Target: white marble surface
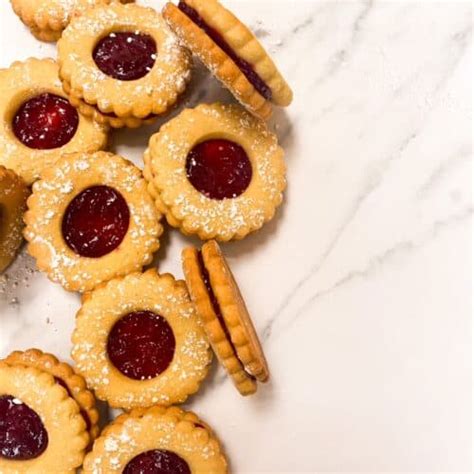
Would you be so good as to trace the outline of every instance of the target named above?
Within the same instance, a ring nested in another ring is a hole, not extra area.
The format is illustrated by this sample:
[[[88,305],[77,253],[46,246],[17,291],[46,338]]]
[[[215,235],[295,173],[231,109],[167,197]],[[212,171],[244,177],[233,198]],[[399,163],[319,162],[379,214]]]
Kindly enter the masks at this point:
[[[272,121],[287,152],[289,187],[284,205],[274,221],[254,236],[225,247],[263,340],[272,371],[272,381],[251,398],[241,398],[220,369],[213,370],[202,391],[188,403],[215,427],[225,445],[234,472],[344,472],[470,471],[471,368],[470,361],[471,338],[472,96],[472,8],[469,2],[294,2],[234,1],[235,10],[250,23],[273,54],[295,90],[295,102],[287,112],[278,111]],[[0,356],[12,350],[37,346],[69,359],[70,337],[79,297],[67,293],[34,270],[34,264],[24,252],[0,282]],[[37,43],[21,25],[5,0],[0,3],[0,67],[29,56],[55,56],[54,46]],[[154,127],[140,131],[115,132],[112,148],[140,164],[142,151]],[[189,240],[168,229],[157,263],[160,269],[182,276],[179,260],[180,249]],[[230,97],[200,70],[187,100],[192,103]],[[150,0],[145,3],[158,6],[163,2]]]

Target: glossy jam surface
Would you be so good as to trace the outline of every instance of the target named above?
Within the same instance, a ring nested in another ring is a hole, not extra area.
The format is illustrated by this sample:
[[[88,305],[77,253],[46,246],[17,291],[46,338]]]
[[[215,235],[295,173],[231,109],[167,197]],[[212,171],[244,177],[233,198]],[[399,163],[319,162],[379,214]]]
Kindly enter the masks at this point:
[[[268,100],[271,100],[272,96],[272,92],[270,88],[263,80],[250,63],[238,56],[218,31],[213,28],[201,17],[197,11],[188,5],[185,1],[181,0],[178,5],[180,10],[185,14],[211,38],[235,63],[248,80],[263,97]]]
[[[157,46],[155,41],[150,35],[134,32],[112,32],[107,36],[100,40],[93,51],[93,58],[97,66],[102,72],[115,79],[123,81],[130,81],[140,79],[149,73],[153,67],[155,63],[157,55]]]
[[[173,331],[166,319],[159,315],[150,311],[140,311],[127,314],[116,322],[109,334],[107,344],[107,350],[108,356],[113,365],[124,375],[135,380],[142,380],[154,378],[166,370],[173,359],[176,343]]]
[[[249,159],[244,149],[238,144],[228,140],[220,139],[211,139],[196,145],[189,153],[186,162],[186,168],[187,178],[196,189],[209,198],[219,200],[238,197],[246,190],[250,183],[252,176],[252,167]]]
[[[186,461],[177,454],[173,452],[165,450],[150,450],[136,456],[128,463],[123,471],[123,474],[191,474],[191,471]]]
[[[23,103],[17,111],[13,119],[12,125],[13,131],[18,140],[26,146],[33,149],[52,149],[61,147],[67,144],[73,137],[77,130],[79,122],[79,115],[75,108],[71,105],[67,99],[50,93],[43,93]]]
[[[69,247],[80,256],[92,258],[99,258],[111,252],[119,246],[126,234],[129,226],[130,214],[128,206],[122,195],[118,191],[108,186],[100,185],[88,188],[81,192],[69,203],[62,220],[62,231],[63,237]]]
[[[69,388],[66,384],[62,379],[55,376],[54,377],[54,378],[57,384],[61,385],[66,391],[71,398],[74,398]],[[86,428],[88,431],[91,427],[90,419],[85,410],[81,409],[80,408],[80,413],[84,420],[86,424]]]
[[[12,396],[3,394],[0,398],[0,457],[11,460],[23,461],[36,458],[44,452],[48,444],[48,434],[38,414],[24,403]]]

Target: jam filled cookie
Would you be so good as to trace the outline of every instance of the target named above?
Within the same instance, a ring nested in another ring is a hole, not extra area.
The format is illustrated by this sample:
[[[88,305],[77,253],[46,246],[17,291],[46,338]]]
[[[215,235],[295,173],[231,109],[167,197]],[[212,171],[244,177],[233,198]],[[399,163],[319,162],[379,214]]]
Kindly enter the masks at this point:
[[[260,228],[273,217],[276,209],[282,201],[282,194],[286,184],[283,151],[279,146],[275,135],[268,130],[265,124],[248,113],[238,105],[212,104],[186,110],[163,126],[150,140],[145,174],[152,182],[151,192],[155,195],[156,206],[165,213],[168,221],[173,226],[178,227],[186,234],[196,234],[203,240],[214,238],[223,241],[241,239],[251,232]]]
[[[163,16],[180,39],[210,70],[232,93],[246,108],[259,117],[265,119],[271,115],[272,110],[271,103],[281,106],[288,106],[292,100],[292,91],[261,44],[251,31],[237,18],[216,0],[180,0],[179,4],[167,3],[163,11]]]
[[[39,177],[42,169],[51,165],[64,153],[84,151],[98,151],[107,145],[107,134],[105,128],[79,113],[70,103],[65,95],[58,77],[58,65],[51,59],[37,59],[31,58],[24,62],[15,62],[10,68],[0,70],[0,152],[0,164],[15,171],[29,184]]]
[[[6,269],[8,265],[12,262],[23,240],[22,234],[23,224],[23,214],[26,208],[26,201],[29,191],[24,181],[12,171],[0,166],[0,272]]]
[[[84,420],[86,426],[91,440],[95,439],[99,433],[99,429],[98,425],[99,415],[95,405],[95,397],[87,388],[84,378],[74,372],[73,368],[68,364],[61,362],[52,354],[44,353],[38,349],[30,349],[26,351],[16,351],[10,354],[4,361],[10,365],[20,365],[34,368],[48,373],[54,377],[55,381],[65,389],[70,397],[73,398],[80,408],[80,414]]]
[[[196,392],[207,373],[211,355],[205,334],[195,313],[184,282],[175,280],[171,275],[159,275],[152,269],[144,273],[135,273],[120,279],[116,279],[85,295],[76,319],[76,327],[72,338],[74,346],[72,352],[77,368],[100,399],[108,401],[111,406],[129,409],[133,407],[145,407],[155,404],[166,405],[183,402],[188,396]]]
[[[257,388],[256,381],[265,382],[269,379],[269,372],[266,360],[253,324],[237,284],[229,267],[216,241],[210,241],[203,245],[201,252],[194,248],[188,248],[183,251],[183,268],[191,297],[202,320],[210,342],[218,358],[233,380],[237,388],[242,395],[253,394]]]
[[[83,461],[86,448],[89,442],[89,437],[84,420],[80,414],[78,405],[61,385],[55,381],[53,375],[35,368],[21,365],[11,365],[0,361],[0,473],[27,473],[31,474],[60,473],[74,474]]]
[[[23,22],[39,40],[50,42],[57,41],[60,37],[63,30],[67,25],[72,17],[82,14],[88,8],[98,5],[106,5],[117,0],[15,0],[11,0],[12,5],[15,12]],[[125,3],[131,0],[119,0]]]
[[[120,416],[106,428],[94,444],[93,450],[87,455],[84,464],[84,473],[132,474],[139,473],[182,474],[227,474],[227,462],[222,452],[219,442],[203,422],[193,413],[184,411],[176,407],[165,408],[161,407],[153,407],[145,410],[139,409]]]
[[[162,228],[158,221],[160,217],[146,188],[146,184],[139,169],[122,157],[105,152],[81,153],[65,155],[53,166],[44,171],[42,179],[34,184],[32,194],[28,200],[28,210],[25,215],[25,238],[29,241],[28,250],[37,261],[38,268],[47,273],[51,280],[59,283],[69,291],[88,291],[100,284],[115,277],[139,270],[151,261],[153,253],[158,249]]]
[[[191,59],[189,53],[182,47],[167,26],[160,14],[152,9],[132,4],[126,5],[114,4],[107,7],[98,7],[73,20],[64,32],[58,46],[61,79],[65,90],[79,110],[99,122],[109,124],[113,127],[137,127],[159,115],[165,113],[177,100],[179,94],[183,92],[190,78]]]

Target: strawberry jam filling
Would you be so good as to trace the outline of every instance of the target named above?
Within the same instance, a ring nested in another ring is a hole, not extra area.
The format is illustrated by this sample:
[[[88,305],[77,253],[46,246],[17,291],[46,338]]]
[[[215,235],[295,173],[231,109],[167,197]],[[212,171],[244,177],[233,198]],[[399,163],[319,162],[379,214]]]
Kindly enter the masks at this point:
[[[24,102],[17,111],[13,119],[12,125],[13,131],[18,140],[26,146],[33,149],[52,149],[61,147],[67,144],[73,137],[77,130],[79,122],[79,115],[75,108],[71,105],[67,99],[51,93],[43,93]]]
[[[173,452],[165,450],[149,450],[136,456],[128,463],[123,471],[123,474],[191,474],[191,471],[187,462],[177,454]]]
[[[191,7],[184,1],[180,0],[178,7],[188,18],[200,28],[228,55],[258,92],[267,100],[271,100],[272,96],[272,92],[270,88],[255,70],[251,64],[236,54],[235,52],[229,44],[219,32],[208,24],[200,15],[196,10]]]
[[[155,63],[157,55],[157,46],[155,40],[149,35],[136,32],[112,32],[100,40],[93,51],[93,58],[98,68],[107,75],[115,79],[123,81],[131,81],[139,79],[147,75],[151,70]]]
[[[24,461],[36,458],[44,452],[48,444],[48,434],[38,414],[33,410],[21,401],[14,397],[9,395],[4,395],[0,397],[0,457],[10,460]]]
[[[69,397],[74,398],[69,388],[66,384],[61,378],[55,377],[54,378],[56,382],[56,383],[63,387],[66,391]],[[86,425],[86,429],[90,431],[91,425],[91,423],[89,417],[84,409],[80,409],[80,413],[84,420]]]
[[[118,191],[108,186],[98,185],[86,189],[77,195],[69,204],[65,212],[62,222],[62,234],[66,243],[74,252],[83,257],[99,258],[113,251],[120,245],[128,230],[130,218],[130,212],[126,201]]]
[[[135,380],[144,380],[156,377],[168,368],[174,356],[176,343],[173,331],[166,319],[160,315],[150,311],[139,311],[129,313],[116,322],[109,334],[107,344],[107,350],[108,356],[113,365],[124,375]]]
[[[243,369],[246,373],[249,378],[255,379],[255,377],[248,372],[239,357],[236,349],[231,338],[231,336],[224,318],[222,312],[220,305],[211,284],[210,279],[209,273],[205,265],[201,250],[198,253],[198,262],[202,279],[206,287],[209,298],[213,309],[216,316],[225,335],[227,341],[231,347],[235,357],[241,364]]]
[[[222,139],[211,139],[198,144],[189,152],[186,162],[186,168],[187,178],[198,191],[209,198],[219,200],[238,197],[246,190],[250,183],[252,176],[252,167],[247,154],[241,146],[234,142]]]

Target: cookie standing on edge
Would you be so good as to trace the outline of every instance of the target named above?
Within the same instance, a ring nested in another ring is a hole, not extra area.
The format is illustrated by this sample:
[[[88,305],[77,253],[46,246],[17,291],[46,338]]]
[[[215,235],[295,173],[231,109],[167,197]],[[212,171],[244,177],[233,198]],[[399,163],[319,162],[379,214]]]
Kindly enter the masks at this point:
[[[269,118],[272,112],[272,103],[279,106],[287,106],[291,103],[293,95],[292,91],[268,54],[253,33],[232,13],[216,0],[180,0],[178,6],[168,2],[163,9],[163,16],[170,26],[180,39],[232,93],[245,107],[257,116],[263,119]]]
[[[23,214],[26,209],[26,201],[29,194],[29,190],[24,181],[12,171],[0,165],[0,273],[6,269],[14,259],[23,240],[22,231],[24,226],[23,221]]]
[[[216,241],[210,241],[204,244],[201,251],[193,247],[184,249],[182,256],[183,260],[183,268],[190,295],[202,320],[211,345],[219,360],[226,369],[240,393],[245,396],[254,393],[257,389],[257,382],[266,382],[269,378],[269,369],[257,334],[237,284],[223,254]]]
[[[82,14],[88,8],[99,5],[106,5],[116,1],[127,3],[135,0],[34,0],[11,0],[12,6],[15,12],[36,38],[42,41],[51,42],[57,41],[60,37],[63,30],[68,24],[72,17]]]

